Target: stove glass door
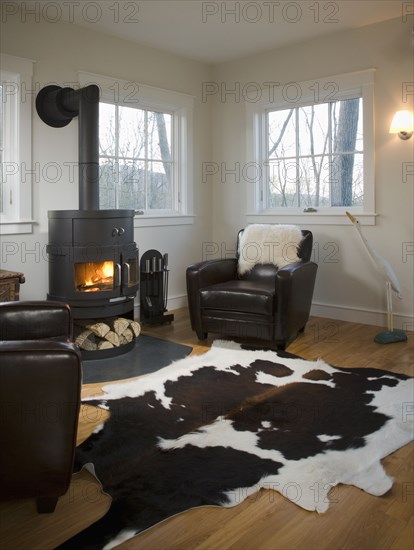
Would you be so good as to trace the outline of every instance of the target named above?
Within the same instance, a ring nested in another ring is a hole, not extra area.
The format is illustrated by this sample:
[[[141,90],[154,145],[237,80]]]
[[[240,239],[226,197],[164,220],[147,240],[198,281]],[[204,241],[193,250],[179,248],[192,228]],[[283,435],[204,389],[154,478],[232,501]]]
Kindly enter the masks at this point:
[[[74,264],[74,283],[76,292],[98,292],[113,291],[115,287],[115,265],[113,261],[105,261],[101,262],[80,262]]]

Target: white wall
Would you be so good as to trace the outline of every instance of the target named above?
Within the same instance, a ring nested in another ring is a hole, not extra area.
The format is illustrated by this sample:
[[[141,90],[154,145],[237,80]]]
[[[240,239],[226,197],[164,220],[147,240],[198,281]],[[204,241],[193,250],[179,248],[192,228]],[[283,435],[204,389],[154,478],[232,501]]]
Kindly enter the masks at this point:
[[[375,102],[376,106],[376,211],[379,215],[375,227],[362,227],[365,235],[379,252],[391,262],[401,283],[404,297],[403,301],[394,300],[398,324],[413,329],[413,256],[403,257],[404,242],[413,244],[413,175],[404,184],[402,176],[403,162],[413,162],[413,139],[404,142],[387,132],[395,110],[412,108],[413,98],[405,105],[402,99],[402,82],[413,82],[413,51],[410,22],[402,23],[400,18],[354,30],[333,34],[318,39],[219,65],[214,67],[213,80],[221,91],[243,88],[249,83],[262,86],[267,82],[290,83],[370,68],[376,68]],[[353,227],[349,226],[308,226],[313,232],[316,245],[315,258],[319,264],[313,312],[318,315],[376,324],[386,322],[381,312],[386,311],[385,292],[382,281],[367,257]],[[238,163],[246,162],[246,111],[244,102],[230,93],[223,97],[218,93],[207,98],[213,105],[213,161],[231,169]],[[208,179],[213,191],[213,241],[233,249],[237,230],[246,225],[246,189],[249,184],[229,173],[222,183],[220,173]]]
[[[2,52],[35,60],[33,86],[36,91],[49,84],[67,85],[77,82],[77,71],[82,70],[134,82],[177,91],[195,96],[194,119],[194,173],[190,176],[194,183],[194,224],[169,227],[136,228],[135,239],[142,253],[151,248],[169,253],[171,273],[169,292],[170,297],[169,308],[186,304],[185,271],[186,266],[201,259],[203,241],[211,239],[211,191],[201,184],[199,168],[203,160],[210,157],[210,132],[211,106],[201,101],[202,82],[211,79],[209,66],[128,42],[67,23],[36,22],[33,17],[22,23],[17,16],[8,18],[2,30]],[[33,185],[33,217],[37,223],[33,235],[7,236],[2,237],[2,268],[26,273],[26,282],[21,288],[21,299],[44,299],[47,293],[48,281],[47,257],[45,251],[47,240],[47,210],[78,209],[77,169],[74,181],[70,182],[69,170],[64,163],[77,162],[78,150],[77,119],[61,130],[49,127],[42,122],[33,107],[33,162],[36,170]],[[51,182],[55,175],[51,166],[56,162],[62,170],[62,176],[55,184]],[[48,168],[46,182],[41,172]],[[28,99],[34,100],[34,95]]]

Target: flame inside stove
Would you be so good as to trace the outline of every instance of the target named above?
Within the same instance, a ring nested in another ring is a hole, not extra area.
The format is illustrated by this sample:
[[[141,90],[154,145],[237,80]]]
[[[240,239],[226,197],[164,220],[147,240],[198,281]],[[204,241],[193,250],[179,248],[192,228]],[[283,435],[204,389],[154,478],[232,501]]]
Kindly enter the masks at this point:
[[[113,289],[114,275],[114,263],[111,261],[106,261],[102,262],[91,262],[75,264],[75,281],[76,289],[81,292],[95,292],[111,290]]]

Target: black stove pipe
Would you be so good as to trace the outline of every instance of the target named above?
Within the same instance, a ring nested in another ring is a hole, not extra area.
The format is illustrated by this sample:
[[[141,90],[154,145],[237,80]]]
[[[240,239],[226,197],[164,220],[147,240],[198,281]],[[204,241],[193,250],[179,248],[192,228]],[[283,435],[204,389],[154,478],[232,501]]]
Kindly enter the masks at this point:
[[[58,128],[66,126],[74,117],[79,116],[79,210],[99,210],[99,87],[93,84],[77,90],[52,85],[44,88],[39,92],[36,98],[36,108],[40,118],[50,126]]]

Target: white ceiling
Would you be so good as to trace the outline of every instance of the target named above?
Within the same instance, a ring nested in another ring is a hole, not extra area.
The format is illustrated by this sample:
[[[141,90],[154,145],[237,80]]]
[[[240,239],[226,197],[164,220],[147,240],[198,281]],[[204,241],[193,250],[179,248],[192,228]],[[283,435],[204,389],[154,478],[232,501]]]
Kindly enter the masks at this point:
[[[402,2],[398,0],[298,0],[294,1],[246,0],[233,1],[171,0],[152,0],[120,1],[102,0],[98,2],[75,2],[72,8],[63,10],[63,17],[77,24],[135,42],[204,62],[214,64],[235,59],[328,34],[359,27],[402,16]],[[71,2],[63,2],[67,6]]]

